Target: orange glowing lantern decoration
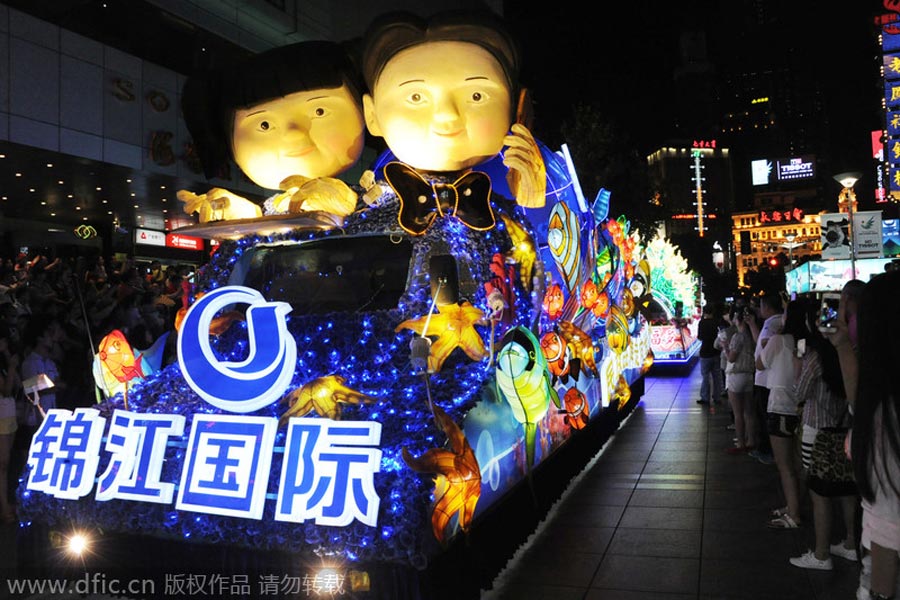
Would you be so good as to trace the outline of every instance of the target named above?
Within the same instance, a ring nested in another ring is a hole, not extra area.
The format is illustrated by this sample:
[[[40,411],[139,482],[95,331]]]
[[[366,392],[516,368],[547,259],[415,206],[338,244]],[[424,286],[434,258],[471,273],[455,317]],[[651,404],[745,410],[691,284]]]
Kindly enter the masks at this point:
[[[594,348],[592,339],[589,335],[569,321],[560,321],[559,325],[559,332],[566,341],[571,352],[572,357],[580,359],[582,369],[587,374],[592,373],[596,376],[600,376],[596,365]]]
[[[458,525],[463,532],[468,533],[475,512],[475,508],[480,497],[482,477],[476,456],[462,431],[440,407],[435,405],[434,412],[436,421],[448,438],[450,449],[434,448],[427,451],[418,458],[413,457],[406,448],[402,448],[403,459],[412,470],[422,473],[435,473],[434,505],[432,515],[432,525],[435,538],[443,544],[446,538],[445,531],[453,516],[458,514]]]
[[[292,417],[302,417],[314,411],[317,415],[334,420],[340,420],[343,404],[373,403],[377,400],[344,385],[346,381],[343,377],[336,375],[323,376],[309,382],[287,394],[281,401],[290,405],[288,410],[282,415],[279,421],[279,425],[283,425]]]
[[[125,408],[128,409],[128,386],[131,382],[143,380],[147,376],[159,370],[168,333],[164,334],[148,349],[135,353],[122,331],[117,329],[112,331],[101,340],[93,362],[93,373],[96,385],[110,397],[123,392]]]
[[[438,313],[404,321],[395,328],[395,332],[405,329],[411,329],[423,337],[438,336],[437,340],[432,343],[428,360],[428,371],[432,373],[440,371],[444,362],[457,347],[463,350],[471,360],[480,361],[488,356],[484,342],[474,325],[484,324],[484,312],[466,301],[460,304],[450,304],[437,307]]]
[[[548,286],[543,299],[542,308],[550,320],[556,320],[563,314],[564,298],[560,285],[554,282]]]
[[[217,337],[226,331],[234,322],[244,320],[244,314],[237,310],[229,310],[213,318],[209,327],[209,334],[214,337]],[[176,314],[174,324],[174,329],[179,332],[182,321],[187,312],[187,308],[180,308]],[[201,292],[194,295],[194,302],[203,296],[205,292]]]
[[[615,390],[613,394],[613,399],[617,401],[618,410],[623,410],[628,402],[631,398],[631,392],[630,387],[624,375],[620,374],[618,380]]]

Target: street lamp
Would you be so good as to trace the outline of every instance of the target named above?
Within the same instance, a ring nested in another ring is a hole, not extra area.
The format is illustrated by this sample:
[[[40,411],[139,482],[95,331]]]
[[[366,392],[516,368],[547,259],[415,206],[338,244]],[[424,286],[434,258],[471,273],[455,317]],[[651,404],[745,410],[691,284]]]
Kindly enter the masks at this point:
[[[789,251],[789,266],[793,269],[793,254],[792,254],[794,247],[803,245],[799,243],[795,243],[796,235],[792,233],[789,233],[784,236],[787,243],[781,244],[782,247],[786,247]]]
[[[852,189],[857,181],[862,177],[862,173],[853,171],[841,173],[833,176],[834,180],[841,184],[843,188],[839,197],[839,209],[840,207],[841,199],[846,196],[848,211],[849,223],[851,264],[852,272],[852,277],[856,279],[856,270],[855,261],[856,257],[855,246],[855,238],[853,234],[853,205],[855,201],[855,194]]]

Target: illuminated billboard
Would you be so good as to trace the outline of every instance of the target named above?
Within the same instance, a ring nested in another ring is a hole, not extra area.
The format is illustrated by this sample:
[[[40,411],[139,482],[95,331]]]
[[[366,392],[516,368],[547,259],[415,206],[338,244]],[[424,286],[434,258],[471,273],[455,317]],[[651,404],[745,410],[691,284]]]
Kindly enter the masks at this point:
[[[814,155],[802,155],[797,157],[770,159],[759,159],[751,161],[752,184],[755,186],[768,185],[774,182],[812,179],[816,177]]]

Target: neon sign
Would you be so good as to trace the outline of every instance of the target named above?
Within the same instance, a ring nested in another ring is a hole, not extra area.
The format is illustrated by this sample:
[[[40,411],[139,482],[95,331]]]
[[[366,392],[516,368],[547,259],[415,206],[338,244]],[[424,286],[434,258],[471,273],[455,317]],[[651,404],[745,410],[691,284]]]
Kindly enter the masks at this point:
[[[764,210],[759,212],[759,220],[760,224],[771,223],[798,222],[802,222],[804,218],[804,213],[802,209],[796,208],[788,210]]]

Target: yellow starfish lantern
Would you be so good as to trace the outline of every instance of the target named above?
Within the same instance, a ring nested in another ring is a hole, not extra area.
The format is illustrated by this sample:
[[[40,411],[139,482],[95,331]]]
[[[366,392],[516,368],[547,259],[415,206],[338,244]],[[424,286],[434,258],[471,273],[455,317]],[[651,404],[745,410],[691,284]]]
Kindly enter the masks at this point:
[[[403,459],[413,471],[436,474],[432,520],[433,533],[438,541],[443,543],[445,539],[444,531],[453,516],[458,513],[458,523],[463,532],[468,532],[474,515],[476,505],[480,497],[482,477],[477,459],[468,441],[462,431],[440,407],[434,406],[435,418],[448,438],[450,449],[434,448],[427,451],[418,458],[413,457],[406,448],[402,448]]]
[[[453,350],[459,347],[474,361],[483,360],[487,355],[486,347],[474,325],[483,323],[484,312],[467,301],[460,304],[450,304],[437,307],[438,314],[429,315],[404,321],[396,327],[395,332],[408,328],[425,337],[437,336],[437,340],[432,343],[428,360],[428,372],[438,372]]]
[[[279,425],[284,425],[290,417],[302,417],[314,411],[318,415],[335,420],[339,420],[342,412],[341,404],[355,404],[375,402],[375,398],[363,394],[344,385],[346,379],[337,375],[330,375],[315,379],[292,391],[282,399],[282,403],[287,403],[291,406],[280,418]]]

